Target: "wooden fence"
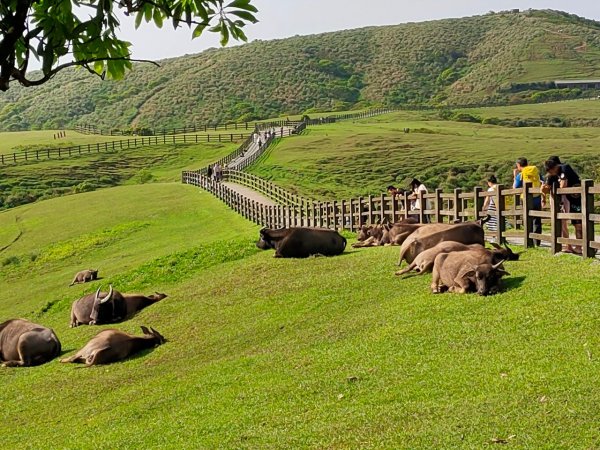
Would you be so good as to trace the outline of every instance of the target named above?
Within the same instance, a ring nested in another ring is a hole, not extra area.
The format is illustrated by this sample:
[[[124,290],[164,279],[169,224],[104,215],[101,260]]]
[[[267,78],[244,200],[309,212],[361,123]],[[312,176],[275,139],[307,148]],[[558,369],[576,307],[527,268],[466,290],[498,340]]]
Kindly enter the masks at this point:
[[[0,155],[0,165],[6,165],[38,161],[52,159],[59,159],[77,156],[146,146],[172,144],[190,144],[208,142],[208,143],[221,142],[237,142],[241,140],[249,139],[251,135],[242,133],[235,133],[213,135],[207,134],[158,136],[138,137],[128,139],[86,144],[61,148],[53,148],[34,150],[26,150],[22,152]]]
[[[160,129],[153,129],[145,128],[126,130],[108,130],[99,128],[94,125],[75,125],[74,130],[83,134],[91,134],[113,136],[128,136],[132,135],[155,136],[160,136],[182,134],[204,133],[220,131],[229,132],[241,130],[245,131],[249,130],[285,127],[291,126],[295,123],[299,123],[302,121],[291,121],[287,120],[234,123],[193,125],[177,128],[168,129],[164,128]],[[315,119],[311,119],[309,125],[315,125],[333,123],[340,120],[354,120],[362,118],[366,118],[395,111],[398,108],[376,108],[354,113],[335,114]]]
[[[225,180],[248,186],[274,200],[276,205],[266,205],[252,200],[196,171],[182,173],[183,182],[206,189],[243,216],[257,224],[273,228],[295,226],[319,227],[357,231],[362,225],[385,221],[393,223],[410,216],[418,216],[421,221],[448,222],[475,220],[487,215],[482,209],[486,197],[494,197],[496,207],[497,231],[488,235],[498,242],[504,242],[507,237],[520,238],[525,247],[531,247],[535,239],[549,244],[552,253],[560,252],[561,244],[569,244],[583,247],[583,257],[592,257],[600,247],[600,242],[595,235],[596,226],[600,223],[599,207],[600,186],[589,180],[583,180],[581,187],[560,189],[550,195],[547,209],[540,211],[532,209],[533,197],[539,194],[539,188],[510,189],[500,185],[493,194],[476,187],[473,192],[464,192],[458,188],[451,193],[445,193],[438,189],[429,194],[418,193],[422,204],[427,207],[417,212],[406,207],[411,204],[408,194],[394,198],[386,195],[362,197],[354,199],[320,202],[299,197],[269,182],[242,172],[234,171],[224,171]],[[564,194],[580,194],[582,201],[582,213],[560,213],[560,196]],[[582,239],[561,238],[561,220],[582,220]],[[540,218],[544,226],[543,234],[534,234],[533,229],[534,218]],[[522,229],[506,231],[506,224],[511,221],[522,225]],[[522,196],[523,200],[519,207],[516,200]]]

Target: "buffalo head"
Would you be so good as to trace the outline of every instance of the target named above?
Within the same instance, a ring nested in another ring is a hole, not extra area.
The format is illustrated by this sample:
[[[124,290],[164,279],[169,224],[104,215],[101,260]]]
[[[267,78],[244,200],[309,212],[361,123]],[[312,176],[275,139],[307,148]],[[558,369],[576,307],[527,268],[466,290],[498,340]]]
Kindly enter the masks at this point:
[[[502,265],[504,261],[500,261],[499,263],[493,265],[491,264],[482,264],[471,266],[462,276],[470,281],[470,283],[475,287],[475,292],[479,295],[485,296],[496,293],[498,291],[501,278],[506,275],[511,275],[506,271],[505,271]]]

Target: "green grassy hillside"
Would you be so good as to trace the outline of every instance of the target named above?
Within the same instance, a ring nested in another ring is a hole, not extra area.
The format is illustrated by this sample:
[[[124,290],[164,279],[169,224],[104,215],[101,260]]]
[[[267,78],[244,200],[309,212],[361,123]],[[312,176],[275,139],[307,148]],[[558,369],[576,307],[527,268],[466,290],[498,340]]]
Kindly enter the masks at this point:
[[[124,184],[147,183],[181,180],[181,170],[196,169],[221,158],[235,149],[240,143],[228,143],[159,145],[111,151],[60,159],[55,159],[25,164],[0,166],[0,209],[8,208],[42,199]]]
[[[583,177],[600,180],[600,157],[597,152],[600,142],[600,128],[515,128],[440,120],[436,112],[417,113],[403,112],[358,121],[311,127],[301,136],[285,140],[275,149],[270,151],[255,165],[250,168],[250,172],[269,179],[277,184],[309,197],[332,200],[370,194],[379,195],[390,183],[405,187],[414,176],[431,188],[441,188],[447,191],[459,187],[471,190],[476,184],[482,186],[486,176],[494,172],[502,183],[512,184],[512,170],[516,158],[523,156],[541,167],[548,156],[557,155],[573,165]],[[511,115],[513,107],[480,110],[482,114]],[[529,114],[538,115],[537,108],[546,105],[528,106]],[[407,126],[411,130],[409,134],[402,132]],[[597,104],[587,100],[587,104]]]
[[[14,86],[0,97],[0,129],[58,128],[79,123],[89,123],[103,127],[170,127],[210,121],[243,120],[306,112],[335,110],[381,104],[396,105],[417,103],[454,104],[543,101],[557,97],[577,97],[581,91],[549,92],[545,82],[560,78],[600,77],[600,24],[556,11],[528,11],[517,14],[490,14],[483,16],[353,30],[264,42],[259,41],[238,47],[207,51],[200,54],[163,61],[159,70],[150,65],[137,65],[123,83],[104,82],[81,70],[65,71],[44,86],[28,89]]]
[[[500,439],[520,448],[595,448],[597,441],[600,334],[596,283],[600,266],[570,256],[552,257],[543,251],[528,251],[520,262],[510,263],[506,292],[490,298],[428,294],[429,275],[401,280],[393,276],[396,248],[350,249],[342,257],[281,260],[272,258],[272,252],[259,252],[252,244],[259,230],[198,189],[174,184],[120,187],[60,198],[0,212],[0,246],[11,241],[18,227],[24,236],[0,256],[0,320],[21,315],[55,328],[68,356],[104,327],[68,328],[70,301],[94,290],[98,283],[68,288],[72,274],[81,267],[100,267],[103,286],[110,282],[123,291],[166,292],[170,296],[117,328],[136,332],[142,324],[154,327],[167,337],[167,344],[122,363],[86,369],[54,362],[36,368],[0,370],[1,397],[0,432],[5,448],[483,448]]]

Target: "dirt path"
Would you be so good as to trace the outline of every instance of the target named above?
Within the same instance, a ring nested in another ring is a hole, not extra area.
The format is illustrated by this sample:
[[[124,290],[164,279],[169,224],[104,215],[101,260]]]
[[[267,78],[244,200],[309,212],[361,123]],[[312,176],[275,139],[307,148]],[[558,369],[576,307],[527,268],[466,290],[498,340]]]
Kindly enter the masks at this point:
[[[265,196],[249,188],[235,183],[227,182],[223,182],[223,186],[224,185],[236,192],[254,201],[262,204],[266,206],[274,206],[277,204]]]

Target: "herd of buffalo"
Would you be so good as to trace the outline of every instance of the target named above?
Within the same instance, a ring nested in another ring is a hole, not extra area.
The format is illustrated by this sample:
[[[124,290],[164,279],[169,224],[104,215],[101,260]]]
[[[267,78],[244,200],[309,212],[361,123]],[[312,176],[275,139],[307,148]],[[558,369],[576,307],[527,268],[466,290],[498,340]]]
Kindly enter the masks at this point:
[[[432,293],[450,292],[488,295],[499,291],[501,278],[508,274],[503,265],[506,260],[519,260],[519,255],[514,253],[509,247],[492,244],[493,249],[485,248],[484,232],[483,225],[487,219],[472,222],[421,224],[410,218],[394,224],[379,224],[361,227],[357,240],[353,247],[357,248],[387,245],[400,245],[399,267],[404,261],[409,265],[395,274],[401,275],[414,271],[420,273],[433,272],[431,288]],[[347,240],[336,231],[316,228],[285,228],[283,229],[264,229],[260,231],[260,238],[257,244],[258,249],[275,249],[275,257],[294,258],[301,258],[313,255],[333,256],[343,254]]]
[[[508,274],[502,264],[508,260],[518,260],[519,256],[508,247],[495,244],[493,249],[485,248],[483,220],[472,222],[423,224],[407,219],[395,224],[379,224],[361,227],[354,248],[388,245],[400,246],[399,267],[404,261],[409,265],[395,274],[402,275],[415,271],[420,274],[433,271],[431,289],[433,293],[449,292],[488,295],[499,291],[502,277]],[[52,329],[21,319],[13,319],[0,324],[0,362],[6,367],[41,365],[61,355],[61,343]],[[305,258],[311,256],[334,256],[342,254],[346,248],[346,239],[335,230],[301,227],[277,229],[261,229],[257,247],[264,250],[274,249],[276,258]],[[147,296],[136,294],[125,294],[113,289],[112,285],[107,293],[99,289],[93,294],[88,294],[73,302],[70,317],[70,326],[111,324],[130,319],[139,311],[165,298],[165,294],[157,293]],[[103,330],[72,356],[60,361],[66,363],[84,363],[89,366],[122,360],[135,353],[164,343],[166,339],[156,330],[142,326],[143,336],[136,336],[114,329]],[[71,285],[98,280],[98,270],[87,269],[76,274]]]
[[[23,319],[12,319],[0,324],[0,361],[4,367],[25,367],[43,364],[59,356],[62,351],[61,343],[53,330]],[[70,326],[111,324],[130,319],[139,311],[167,297],[165,294],[157,293],[147,296],[136,294],[125,294],[113,289],[112,284],[107,292],[101,292],[100,288],[93,294],[88,294],[73,302],[71,310]],[[103,330],[94,337],[80,350],[74,355],[60,361],[64,363],[84,363],[88,366],[99,364],[106,364],[122,360],[144,349],[150,348],[165,343],[165,338],[156,330],[142,326],[143,336],[135,336],[116,329]],[[97,279],[98,271],[89,269],[78,273],[71,284],[89,282]]]

